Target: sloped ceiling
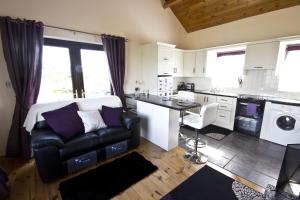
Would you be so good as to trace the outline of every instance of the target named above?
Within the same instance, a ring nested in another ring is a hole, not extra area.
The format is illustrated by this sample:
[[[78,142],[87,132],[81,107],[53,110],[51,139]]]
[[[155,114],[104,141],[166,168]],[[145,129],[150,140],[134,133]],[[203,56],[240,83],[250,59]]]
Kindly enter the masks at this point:
[[[300,5],[300,0],[166,0],[162,3],[165,8],[170,7],[173,12],[188,33],[199,30],[222,24],[249,17],[293,6]]]

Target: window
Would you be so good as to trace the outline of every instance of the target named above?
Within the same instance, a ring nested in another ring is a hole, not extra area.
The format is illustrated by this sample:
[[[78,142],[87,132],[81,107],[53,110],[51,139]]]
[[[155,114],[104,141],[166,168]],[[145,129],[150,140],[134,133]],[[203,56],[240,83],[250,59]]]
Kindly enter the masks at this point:
[[[288,45],[286,48],[286,52],[285,59],[280,71],[279,78],[279,82],[278,89],[279,91],[294,92],[300,92],[300,81],[299,77],[300,71],[300,44],[296,44],[292,45]]]
[[[42,79],[38,102],[41,103],[62,100],[66,100],[74,98],[95,97],[103,96],[110,93],[110,78],[106,55],[101,45],[76,42],[53,39],[46,38],[43,50]]]
[[[236,88],[240,85],[238,79],[243,77],[243,71],[245,56],[245,50],[241,49],[238,50],[222,50],[224,51],[219,50],[215,50],[208,53],[208,74],[212,79],[212,83],[214,87],[223,88]]]

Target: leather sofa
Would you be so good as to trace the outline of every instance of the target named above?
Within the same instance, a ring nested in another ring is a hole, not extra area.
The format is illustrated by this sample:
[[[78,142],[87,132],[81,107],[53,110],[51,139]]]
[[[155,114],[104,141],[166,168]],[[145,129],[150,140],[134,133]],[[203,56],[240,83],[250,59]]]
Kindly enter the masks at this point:
[[[136,116],[125,112],[122,117],[122,121],[123,127],[115,128],[103,128],[99,130],[85,134],[83,133],[69,141],[64,143],[62,139],[49,127],[45,121],[41,121],[36,123],[34,128],[31,133],[31,139],[33,152],[37,167],[41,178],[45,184],[65,175],[78,171],[101,160],[111,157],[137,147],[140,142],[140,119]]]

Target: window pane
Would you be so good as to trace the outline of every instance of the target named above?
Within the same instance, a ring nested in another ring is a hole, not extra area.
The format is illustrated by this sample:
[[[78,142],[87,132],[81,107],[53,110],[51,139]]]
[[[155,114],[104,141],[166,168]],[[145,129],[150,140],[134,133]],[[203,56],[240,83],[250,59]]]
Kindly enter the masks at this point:
[[[81,56],[83,75],[85,92],[85,96],[86,98],[90,98],[102,96],[110,94],[110,77],[106,55],[104,51],[91,50],[81,49]]]
[[[55,101],[62,100],[72,99],[73,97],[70,62],[69,49],[60,47],[48,46],[44,46],[43,51],[42,75],[41,84],[38,100],[39,103],[51,102]]]
[[[229,87],[238,87],[238,77],[242,77],[243,75],[243,68],[244,64],[245,56],[244,54],[240,55],[230,55],[226,56],[216,57],[216,62],[211,66],[209,66],[209,73],[212,79],[213,86],[216,87],[224,88]]]
[[[280,73],[279,80],[278,90],[282,91],[293,92],[300,92],[300,81],[299,77],[300,71],[300,51],[298,50],[296,51],[290,51],[288,52]]]

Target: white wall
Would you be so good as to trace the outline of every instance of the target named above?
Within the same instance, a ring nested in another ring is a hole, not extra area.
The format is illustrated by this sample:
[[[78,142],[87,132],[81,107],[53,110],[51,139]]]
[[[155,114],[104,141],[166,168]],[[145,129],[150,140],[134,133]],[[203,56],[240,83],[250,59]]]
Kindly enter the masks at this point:
[[[123,36],[130,40],[126,45],[126,63],[125,92],[132,92],[134,88],[136,80],[141,81],[141,56],[140,45],[149,42],[159,41],[176,44],[183,44],[186,33],[181,25],[170,9],[163,9],[160,0],[63,0],[65,1],[57,0],[28,0],[24,1],[20,0],[0,0],[0,16],[7,16],[37,20],[41,21],[48,25],[102,34],[101,33],[113,34]],[[9,80],[1,46],[0,47],[0,114],[0,151],[0,155],[3,155],[6,144],[6,140],[11,122],[12,115],[15,102],[13,89],[5,87],[5,82]],[[98,38],[88,35],[46,28],[45,35],[74,40],[94,42],[101,42]]]

